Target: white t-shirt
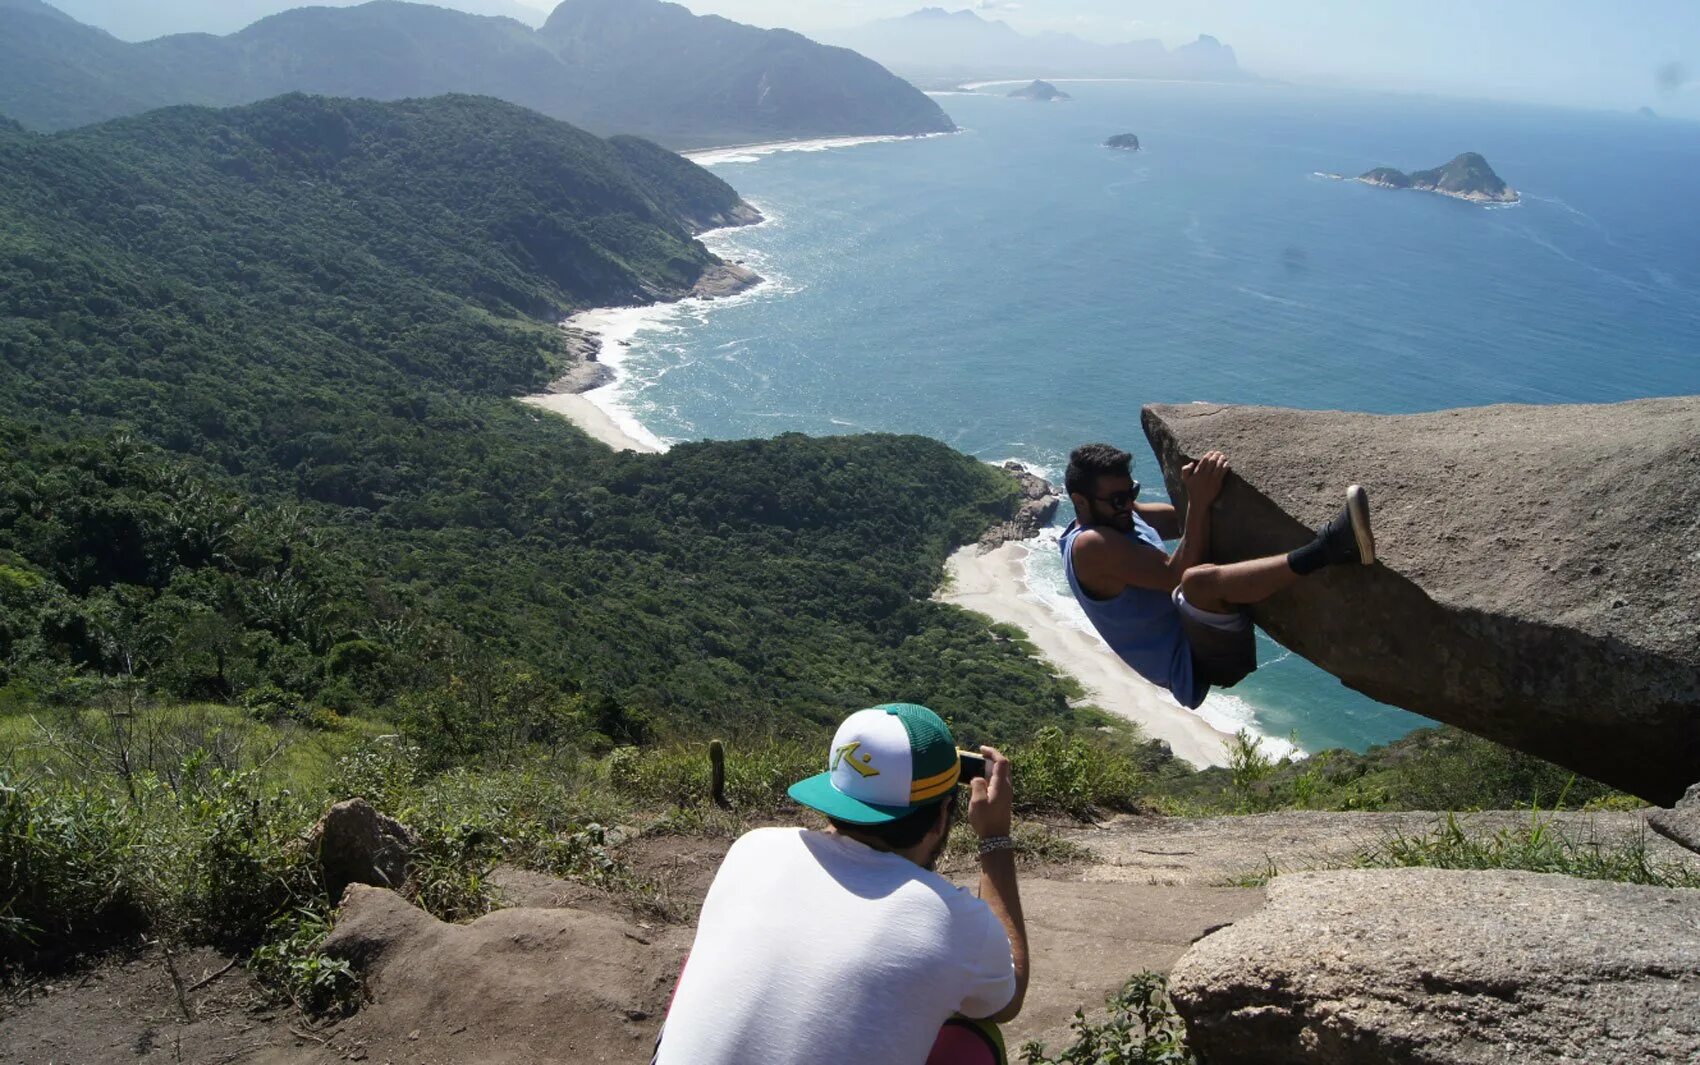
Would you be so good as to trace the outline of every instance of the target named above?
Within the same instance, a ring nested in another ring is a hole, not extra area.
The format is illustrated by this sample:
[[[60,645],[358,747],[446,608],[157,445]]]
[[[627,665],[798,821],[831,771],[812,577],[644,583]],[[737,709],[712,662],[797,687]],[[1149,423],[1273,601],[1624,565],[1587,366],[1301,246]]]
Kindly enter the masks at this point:
[[[943,1023],[955,1012],[978,1018],[993,1015],[1011,1002],[1016,985],[1008,933],[984,901],[904,858],[834,834],[772,827],[749,832],[731,847],[706,897],[693,947],[664,1026],[658,1065],[923,1065]]]

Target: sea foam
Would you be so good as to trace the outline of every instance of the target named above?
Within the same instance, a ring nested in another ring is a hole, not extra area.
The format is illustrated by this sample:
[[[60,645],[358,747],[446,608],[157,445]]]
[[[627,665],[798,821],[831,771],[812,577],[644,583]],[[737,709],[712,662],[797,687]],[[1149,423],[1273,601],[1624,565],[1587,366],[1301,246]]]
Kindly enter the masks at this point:
[[[620,430],[641,443],[665,451],[676,441],[663,438],[644,423],[636,392],[649,381],[636,381],[629,363],[633,348],[642,337],[678,332],[703,321],[709,313],[760,298],[774,298],[793,290],[789,282],[769,266],[766,257],[738,243],[736,235],[757,226],[732,226],[702,232],[698,239],[720,258],[744,263],[763,277],[762,283],[730,296],[713,299],[688,298],[671,303],[590,309],[571,316],[564,324],[596,335],[602,343],[596,360],[608,368],[612,376],[611,382],[584,393],[585,398],[604,411]],[[764,215],[760,227],[778,226],[782,221],[778,213],[754,204]]]
[[[886,135],[824,138],[775,142],[683,152],[683,157],[705,167],[733,164],[748,164],[758,162],[766,156],[787,152],[822,152],[865,145],[929,139],[936,137],[954,135],[951,133],[931,133],[915,135]]]

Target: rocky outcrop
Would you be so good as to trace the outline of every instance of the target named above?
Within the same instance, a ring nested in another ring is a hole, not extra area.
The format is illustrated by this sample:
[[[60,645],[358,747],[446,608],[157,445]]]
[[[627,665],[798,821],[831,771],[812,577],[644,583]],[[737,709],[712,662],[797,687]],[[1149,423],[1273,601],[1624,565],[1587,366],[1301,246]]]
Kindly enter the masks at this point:
[[[1581,880],[1545,873],[1413,869],[1296,873],[1271,881],[1266,909],[1202,940],[1179,961],[1170,978],[1194,1050],[1212,1065],[1299,1065],[1464,1065],[1532,1061],[1577,1065],[1611,1062],[1694,1061],[1700,1053],[1700,892]]]
[[[349,884],[399,887],[405,880],[408,862],[415,842],[412,832],[398,821],[379,812],[363,799],[358,798],[334,804],[310,830],[306,838],[309,850],[319,862],[330,898],[338,899]]]
[[[1481,155],[1472,152],[1461,154],[1442,166],[1407,174],[1392,167],[1377,167],[1359,176],[1356,180],[1369,184],[1398,189],[1414,189],[1433,192],[1479,203],[1517,203],[1521,196],[1501,179]]]
[[[551,394],[580,394],[611,383],[616,378],[613,369],[597,360],[601,349],[601,338],[598,333],[562,322],[563,348],[566,357],[567,371],[552,382],[547,391]]]
[[[1225,450],[1234,470],[1215,508],[1210,558],[1231,561],[1290,551],[1339,509],[1348,481],[1367,486],[1374,508],[1379,560],[1375,566],[1329,569],[1254,608],[1254,617],[1272,636],[1361,692],[1553,761],[1657,802],[1673,803],[1692,782],[1700,759],[1700,397],[1588,406],[1503,406],[1392,416],[1195,404],[1145,408],[1143,422],[1173,498],[1185,501],[1178,469],[1207,449]]]
[[[706,269],[692,288],[690,295],[697,298],[706,299],[724,298],[736,294],[761,283],[763,279],[751,269],[735,263],[722,263]]]
[[[1138,137],[1130,132],[1111,136],[1105,141],[1105,147],[1118,150],[1135,151],[1140,150],[1140,143]]]
[[[1003,469],[1015,478],[1021,493],[1021,500],[1014,515],[1008,520],[993,526],[981,536],[979,543],[981,551],[988,551],[1008,542],[1027,540],[1036,536],[1053,518],[1060,504],[1060,495],[1050,483],[1032,473],[1019,463],[1011,461],[1004,464]]]
[[[504,909],[462,926],[440,922],[390,891],[358,886],[350,888],[323,952],[350,961],[361,974],[370,1002],[337,1032],[338,1044],[384,1048],[373,1060],[465,1063],[469,1065],[533,1065],[538,1062],[624,1062],[645,1060],[688,941],[688,929],[649,927],[612,915],[565,909]]]
[[[1042,80],[1035,80],[1029,84],[1008,93],[1008,97],[1031,100],[1038,102],[1063,102],[1073,99],[1070,95],[1058,89],[1050,83]]]
[[[1648,825],[1660,835],[1696,853],[1700,853],[1700,783],[1689,788],[1683,799],[1677,802],[1674,809],[1651,811],[1647,818]]]
[[[740,201],[728,210],[711,215],[702,220],[705,230],[759,225],[764,222],[765,218],[758,209],[746,202]]]

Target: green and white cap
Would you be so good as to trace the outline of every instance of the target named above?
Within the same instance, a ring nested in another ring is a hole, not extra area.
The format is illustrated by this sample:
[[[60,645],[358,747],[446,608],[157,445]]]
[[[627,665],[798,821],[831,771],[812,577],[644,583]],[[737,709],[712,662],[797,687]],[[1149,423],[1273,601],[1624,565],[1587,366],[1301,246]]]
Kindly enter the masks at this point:
[[[859,824],[876,824],[893,820],[944,799],[960,779],[960,760],[949,728],[932,710],[916,704],[888,704],[856,712],[841,724],[831,744],[828,771],[802,780],[787,790],[796,801],[842,821]]]

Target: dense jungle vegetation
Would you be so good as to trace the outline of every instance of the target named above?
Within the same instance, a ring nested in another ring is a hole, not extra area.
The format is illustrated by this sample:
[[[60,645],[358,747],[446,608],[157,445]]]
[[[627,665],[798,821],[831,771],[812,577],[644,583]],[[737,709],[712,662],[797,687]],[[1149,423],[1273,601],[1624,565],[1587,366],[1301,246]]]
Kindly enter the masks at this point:
[[[226,112],[184,107],[47,137],[0,123],[0,975],[146,935],[248,951],[310,1008],[324,1008],[346,985],[312,950],[332,904],[297,839],[330,798],[361,794],[418,828],[423,844],[409,896],[449,919],[489,907],[484,877],[501,860],[604,883],[625,883],[598,825],[659,810],[675,820],[703,800],[706,769],[694,742],[715,734],[732,740],[735,806],[773,814],[785,784],[815,764],[825,731],[849,710],[895,698],[926,703],[953,720],[963,741],[1001,741],[1022,754],[1028,807],[1078,815],[1113,809],[1258,809],[1286,802],[1357,807],[1398,804],[1413,778],[1334,758],[1323,776],[1246,757],[1233,770],[1197,776],[1081,709],[1013,631],[929,600],[948,552],[1012,511],[1017,491],[1007,476],[929,439],[886,436],[686,444],[664,455],[616,454],[510,398],[543,387],[564,358],[556,320],[577,308],[683,293],[712,261],[691,227],[739,202],[719,179],[642,141],[604,140],[494,100],[462,97],[384,104],[292,96]],[[1441,751],[1500,805],[1562,775],[1482,746]]]
[[[496,101],[458,97],[393,105],[290,97],[228,112],[181,108],[54,137],[11,134],[0,162],[0,345],[5,445],[0,540],[6,566],[0,661],[10,699],[53,698],[87,676],[135,675],[161,696],[243,702],[260,690],[298,714],[363,712],[431,698],[482,718],[491,678],[527,673],[552,692],[589,699],[617,736],[643,737],[652,723],[783,732],[883,697],[921,698],[981,729],[1068,713],[1061,688],[1007,639],[925,600],[945,551],[1009,509],[1013,490],[1003,476],[925,439],[782,440],[683,447],[666,456],[614,456],[557,420],[515,406],[507,397],[545,384],[560,340],[549,322],[574,308],[684,290],[713,258],[689,234],[680,211],[731,207],[737,193],[693,164],[625,138],[611,143]]]

